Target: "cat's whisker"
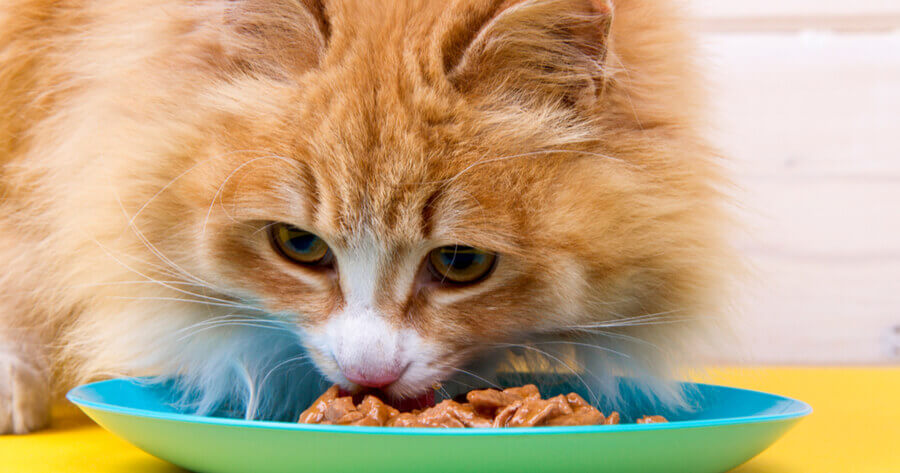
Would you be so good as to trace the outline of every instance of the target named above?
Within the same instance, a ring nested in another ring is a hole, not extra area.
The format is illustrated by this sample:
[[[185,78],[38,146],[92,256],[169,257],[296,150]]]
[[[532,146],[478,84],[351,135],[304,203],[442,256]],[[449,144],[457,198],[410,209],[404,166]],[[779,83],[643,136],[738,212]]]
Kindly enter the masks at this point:
[[[280,362],[270,369],[266,373],[258,384],[258,388],[262,390],[266,382],[271,374],[279,368],[287,364],[292,363],[299,361],[305,361],[307,362],[302,364],[309,364],[312,362],[309,356],[305,354],[289,358]]]
[[[451,382],[465,387],[469,390],[476,389],[478,389],[478,386],[476,386],[466,383],[460,381],[456,379],[451,378],[443,381],[440,383],[444,383]]]
[[[179,290],[178,292],[194,297],[205,300],[219,303],[220,304],[237,308],[242,308],[255,311],[265,312],[263,309],[249,304],[239,302],[232,299],[221,298],[193,292],[185,290]]]
[[[632,358],[629,355],[600,345],[566,340],[539,340],[541,341],[530,342],[534,345],[553,344],[561,344],[573,346],[581,346],[611,353],[626,358]]]
[[[218,326],[233,322],[279,325],[281,322],[259,317],[247,316],[240,314],[225,314],[225,315],[209,318],[187,326],[175,331],[170,335],[174,336],[195,329],[208,326]]]
[[[595,323],[574,325],[567,326],[562,328],[582,329],[626,327],[685,322],[699,319],[698,317],[694,317],[674,315],[669,315],[680,311],[678,310],[670,310],[661,312],[630,317],[623,317]]]
[[[153,281],[162,286],[180,293],[199,298],[221,303],[228,307],[243,308],[253,310],[262,311],[264,310],[248,305],[235,303],[226,299],[222,299],[196,293],[179,288],[172,285],[161,282],[137,270],[126,264],[116,257],[103,245],[95,239],[91,240],[99,246],[110,257],[125,268],[143,277],[149,281]]]
[[[656,318],[670,314],[680,312],[680,309],[672,309],[670,310],[657,312],[655,313],[649,313],[633,316],[623,316],[616,314],[619,318],[615,320],[634,320],[643,319]]]
[[[219,323],[198,327],[194,327],[183,335],[174,340],[177,342],[193,337],[201,333],[216,329],[228,327],[248,327],[283,330],[283,328],[259,323],[255,321],[247,320],[245,321],[223,321]]]
[[[544,350],[528,345],[522,344],[498,343],[492,345],[500,347],[511,348],[521,348],[533,351],[559,363],[566,368],[583,384],[589,395],[591,404],[596,404],[599,400],[584,378],[573,367],[558,357]],[[596,378],[595,375],[585,368],[585,372],[590,374]]]
[[[251,236],[254,236],[259,233],[267,230],[273,226],[278,224],[278,222],[271,222],[265,225],[264,225],[256,230],[252,233],[251,232]]]
[[[135,234],[148,250],[159,258],[162,262],[166,264],[179,274],[189,280],[199,283],[211,288],[212,284],[192,274],[177,264],[168,257],[160,250],[153,245],[136,227],[132,227]]]
[[[451,369],[451,370],[465,374],[484,382],[497,389],[502,389],[500,386],[493,382],[470,371],[447,364],[436,363],[442,367]]]
[[[251,414],[257,410],[258,390],[253,381],[253,377],[245,364],[239,362],[238,366],[248,392],[247,409],[245,412],[245,420],[251,420],[252,416]]]
[[[242,169],[258,161],[269,159],[278,159],[290,165],[295,165],[285,157],[274,155],[265,156],[254,158],[238,166],[228,174],[216,191],[211,201],[201,227],[201,234],[205,235],[207,226],[213,210],[216,201],[220,199],[220,196],[225,187],[233,176]]]
[[[165,265],[160,264],[142,259],[136,256],[126,254],[125,252],[120,255],[127,258],[131,261],[141,266],[145,266],[164,276],[171,278],[184,280],[185,276],[182,274]],[[200,287],[210,288],[207,284],[194,281],[190,281]]]
[[[269,321],[269,319],[264,319],[260,318],[260,317],[237,313],[230,313],[203,319],[188,327],[204,324],[207,324],[225,320],[230,320],[238,318],[244,318],[250,320],[264,320]]]
[[[449,394],[449,392],[441,386],[438,386],[438,390],[441,394],[441,396],[445,399],[450,399],[451,397]]]
[[[635,321],[619,322],[613,321],[582,325],[574,325],[565,328],[582,329],[613,328],[618,328],[642,326],[663,325],[681,323],[685,323],[700,319],[697,317],[678,317],[680,318],[656,319],[651,319]]]
[[[157,284],[175,290],[180,293],[191,296],[196,298],[214,302],[227,306],[238,308],[244,308],[250,310],[265,312],[260,308],[247,304],[243,304],[234,300],[215,297],[186,290],[174,287],[169,287],[173,284],[171,283],[150,278],[147,282]],[[208,286],[197,285],[202,288],[208,288]],[[112,298],[116,296],[108,296]],[[187,299],[179,299],[183,301]]]
[[[470,192],[464,189],[456,189],[455,191],[464,193],[472,200],[476,203],[480,211],[482,220],[484,222],[489,222],[489,220],[484,206],[479,199],[478,199]]]
[[[52,289],[57,291],[62,290],[77,289],[92,288],[97,287],[135,285],[160,284],[156,281],[142,280],[144,281],[115,281],[92,283],[65,285],[54,286]],[[30,291],[24,291],[14,292],[14,294],[21,295],[27,295],[46,294],[46,289],[41,288]],[[163,280],[162,283],[177,285],[183,285],[201,287],[206,287],[201,285],[182,281],[170,280]]]
[[[573,331],[584,333],[594,336],[600,336],[618,339],[646,345],[661,351],[662,349],[657,345],[649,341],[633,336],[621,333],[613,332],[607,330],[597,329],[574,329]]]
[[[284,330],[284,328],[280,326],[276,326],[253,323],[237,322],[225,322],[225,323],[203,327],[198,330],[187,334],[175,340],[176,342],[180,342],[199,333],[218,328],[227,327],[242,327],[259,328],[275,330]]]
[[[270,329],[285,330],[285,328],[280,326],[262,323],[258,320],[246,319],[234,319],[236,320],[221,321],[217,323],[195,326],[190,327],[190,331],[182,329],[172,333],[173,337],[179,333],[185,333],[174,340],[180,341],[210,330],[232,326],[245,327],[250,327]]]
[[[266,312],[261,309],[255,308],[249,305],[214,302],[182,298],[172,297],[140,296],[105,296],[108,298],[114,299],[137,300],[148,300],[169,301],[173,301],[207,305],[208,306],[224,307],[236,309],[255,310],[255,311]]]
[[[176,272],[169,267],[160,265],[140,258],[136,256],[125,253],[120,253],[120,256],[126,258],[130,261],[140,264],[140,265],[149,267],[168,277],[179,279],[183,279],[184,275]],[[112,251],[108,248],[100,244],[95,240],[91,240],[96,244],[101,247],[108,256],[112,256]],[[130,266],[122,266],[132,272],[135,272]],[[116,263],[122,264],[120,260],[116,259]],[[208,286],[205,284],[199,284],[203,286]]]
[[[151,281],[156,281],[156,280],[129,266],[116,257],[101,243],[94,238],[94,243],[98,245],[106,254],[125,268]],[[215,298],[198,294],[178,288],[169,284],[156,282],[162,286],[190,296],[211,299],[215,300]],[[250,309],[261,311],[263,310],[250,306],[241,307],[242,303],[235,306],[230,301],[226,301],[223,299],[218,299],[221,301],[229,303],[225,307]],[[171,299],[184,301],[185,299],[173,298]],[[209,307],[210,303],[206,305]],[[199,302],[203,301],[194,301]]]
[[[124,285],[151,284],[157,284],[161,283],[186,286],[207,288],[207,286],[200,284],[185,281],[175,280],[154,280],[150,281],[146,280],[137,280],[133,281],[115,281],[100,283],[81,284],[77,285],[66,286],[66,288],[79,288],[101,286]]]
[[[146,201],[138,209],[131,217],[128,223],[129,226],[133,225],[138,216],[158,197],[176,182],[202,165],[210,161],[224,158],[235,154],[244,153],[255,153],[266,154],[270,151],[260,150],[235,150],[201,160],[168,182],[155,193]]]
[[[128,227],[146,248],[159,259],[186,278],[195,282],[202,283],[211,287],[213,285],[187,271],[169,258],[161,251],[156,248],[144,235],[135,224],[133,218],[130,218],[118,194],[114,193],[115,197],[120,209],[125,217],[130,219]]]
[[[257,411],[259,410],[259,405],[252,405],[248,402],[245,408],[245,420],[255,420]],[[316,371],[312,369],[306,372],[300,379],[296,381],[296,385],[302,385],[305,380],[311,373]],[[260,384],[258,389],[261,390],[262,388],[262,384]]]
[[[176,291],[195,296],[198,295],[193,293],[179,289],[173,286],[159,281],[130,266],[117,257],[105,246],[97,240],[92,238],[91,241],[97,245],[105,254],[116,262],[125,269],[146,279],[149,281],[155,281],[160,285]]]

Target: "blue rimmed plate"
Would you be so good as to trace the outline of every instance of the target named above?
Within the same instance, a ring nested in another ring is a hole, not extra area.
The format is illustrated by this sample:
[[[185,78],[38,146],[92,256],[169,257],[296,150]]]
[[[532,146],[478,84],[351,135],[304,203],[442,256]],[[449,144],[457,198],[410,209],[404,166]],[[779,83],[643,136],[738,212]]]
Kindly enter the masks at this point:
[[[687,473],[724,472],[740,465],[767,448],[812,410],[806,403],[777,395],[714,385],[687,384],[696,395],[700,408],[669,423],[590,426],[489,429],[448,429],[392,428],[316,425],[257,421],[189,415],[177,412],[169,401],[175,395],[167,385],[141,383],[128,379],[114,379],[76,387],[66,396],[100,425],[151,454],[192,471],[213,473],[340,472],[445,472],[482,471],[495,473],[532,471],[547,472],[683,472]],[[317,383],[309,389],[320,389]]]

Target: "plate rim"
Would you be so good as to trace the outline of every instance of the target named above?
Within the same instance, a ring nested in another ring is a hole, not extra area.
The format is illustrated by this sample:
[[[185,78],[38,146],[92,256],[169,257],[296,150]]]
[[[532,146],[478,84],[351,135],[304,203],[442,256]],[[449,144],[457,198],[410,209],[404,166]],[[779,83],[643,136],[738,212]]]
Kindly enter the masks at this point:
[[[108,413],[175,422],[291,431],[373,435],[486,435],[501,436],[579,434],[597,434],[632,431],[647,431],[710,427],[783,421],[797,419],[810,415],[813,411],[812,407],[806,402],[780,395],[762,391],[702,383],[689,383],[694,385],[754,393],[791,402],[795,409],[785,413],[751,416],[725,417],[710,419],[676,421],[664,423],[573,426],[562,426],[533,428],[529,427],[489,428],[407,428],[307,424],[271,421],[260,421],[162,412],[88,400],[79,395],[87,389],[97,389],[98,385],[128,382],[137,385],[144,384],[134,381],[141,378],[124,377],[98,381],[77,386],[67,392],[66,398],[83,410],[87,408]]]

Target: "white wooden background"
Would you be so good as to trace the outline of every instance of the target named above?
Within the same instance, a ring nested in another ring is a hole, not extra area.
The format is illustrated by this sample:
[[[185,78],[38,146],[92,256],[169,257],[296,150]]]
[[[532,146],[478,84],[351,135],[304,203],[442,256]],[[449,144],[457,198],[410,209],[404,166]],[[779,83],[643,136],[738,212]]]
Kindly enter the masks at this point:
[[[737,241],[757,274],[739,301],[736,331],[744,346],[724,358],[766,363],[900,363],[900,0],[690,0],[700,30],[712,87],[714,140],[732,161],[741,215],[748,228]]]

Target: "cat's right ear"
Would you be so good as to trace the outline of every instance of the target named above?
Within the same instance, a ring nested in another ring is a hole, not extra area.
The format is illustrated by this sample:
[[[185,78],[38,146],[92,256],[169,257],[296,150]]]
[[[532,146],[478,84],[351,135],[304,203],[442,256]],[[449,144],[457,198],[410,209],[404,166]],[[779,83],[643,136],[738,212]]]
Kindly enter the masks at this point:
[[[326,8],[321,0],[221,0],[218,17],[215,21],[217,51],[214,58],[219,68],[278,76],[301,73],[317,66],[322,58],[329,39],[330,29]]]
[[[453,85],[463,93],[498,103],[521,102],[528,104],[545,103],[577,105],[592,103],[602,89],[613,12],[610,0],[496,0],[486,10],[469,12],[465,22],[451,34],[444,50],[444,65],[447,76]]]

